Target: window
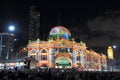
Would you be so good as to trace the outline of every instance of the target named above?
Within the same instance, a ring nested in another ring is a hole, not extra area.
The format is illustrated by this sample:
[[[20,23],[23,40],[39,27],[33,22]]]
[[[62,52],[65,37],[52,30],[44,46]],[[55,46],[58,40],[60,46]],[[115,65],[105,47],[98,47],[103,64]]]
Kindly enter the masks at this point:
[[[48,52],[44,49],[40,52],[42,53],[46,53]]]
[[[77,56],[77,60],[80,60],[80,56]]]
[[[41,58],[41,60],[47,60],[47,55],[42,55]]]

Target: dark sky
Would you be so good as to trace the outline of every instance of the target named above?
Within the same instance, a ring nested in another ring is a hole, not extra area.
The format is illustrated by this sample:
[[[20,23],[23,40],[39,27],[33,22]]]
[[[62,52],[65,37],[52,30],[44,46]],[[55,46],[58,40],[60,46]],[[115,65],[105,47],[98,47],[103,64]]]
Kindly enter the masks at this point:
[[[78,41],[82,40],[86,43],[88,47],[107,47],[108,45],[119,44],[120,44],[120,8],[119,3],[107,2],[98,2],[84,1],[79,2],[67,1],[69,2],[57,1],[52,2],[50,1],[46,1],[46,2],[34,0],[33,1],[29,0],[2,0],[4,1],[0,1],[0,32],[7,32],[7,27],[11,24],[15,25],[16,29],[15,33],[16,37],[19,40],[15,43],[19,46],[21,46],[27,43],[28,39],[28,34],[29,14],[29,7],[34,4],[36,4],[40,6],[40,15],[41,13],[40,20],[40,34],[42,38],[44,34],[46,39],[47,38],[49,33],[52,28],[53,27],[57,26],[58,20],[58,11],[60,15],[60,23],[68,29],[69,29],[73,37]]]

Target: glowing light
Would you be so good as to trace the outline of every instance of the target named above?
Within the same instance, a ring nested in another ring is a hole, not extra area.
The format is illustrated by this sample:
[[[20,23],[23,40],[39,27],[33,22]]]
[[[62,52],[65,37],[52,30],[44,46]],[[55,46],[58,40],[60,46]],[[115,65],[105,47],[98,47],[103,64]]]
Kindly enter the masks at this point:
[[[16,28],[12,25],[9,26],[9,31],[14,31],[15,29]]]
[[[17,41],[17,39],[14,39],[14,41]]]
[[[114,50],[117,46],[115,45],[113,46]]]

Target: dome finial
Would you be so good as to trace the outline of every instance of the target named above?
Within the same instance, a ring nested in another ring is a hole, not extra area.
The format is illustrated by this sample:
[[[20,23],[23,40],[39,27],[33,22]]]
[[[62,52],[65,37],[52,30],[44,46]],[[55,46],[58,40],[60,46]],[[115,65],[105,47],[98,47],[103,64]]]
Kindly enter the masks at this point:
[[[60,26],[61,22],[60,24],[61,16],[60,11],[58,11],[58,26]]]

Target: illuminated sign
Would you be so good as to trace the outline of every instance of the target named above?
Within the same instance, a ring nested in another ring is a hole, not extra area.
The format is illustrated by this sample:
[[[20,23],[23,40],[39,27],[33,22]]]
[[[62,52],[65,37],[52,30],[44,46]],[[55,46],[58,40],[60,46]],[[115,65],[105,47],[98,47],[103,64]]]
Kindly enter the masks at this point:
[[[66,59],[68,58],[63,57],[58,59],[57,58],[56,65],[59,66],[71,66],[71,64],[70,60]]]
[[[57,66],[71,66],[71,63],[62,62],[60,63],[56,63]]]

